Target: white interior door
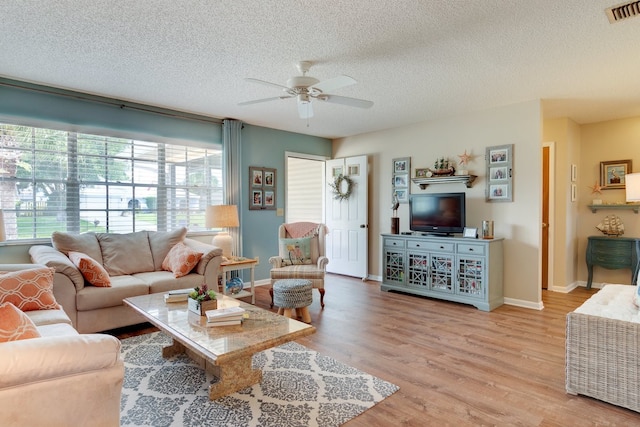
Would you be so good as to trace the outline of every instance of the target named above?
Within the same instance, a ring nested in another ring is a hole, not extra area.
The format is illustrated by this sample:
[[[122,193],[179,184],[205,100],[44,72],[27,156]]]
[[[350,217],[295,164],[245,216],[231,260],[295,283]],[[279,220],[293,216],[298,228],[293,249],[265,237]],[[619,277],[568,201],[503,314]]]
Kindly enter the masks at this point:
[[[330,160],[326,161],[326,175],[327,183],[333,182],[336,176],[341,173],[349,178],[353,182],[351,195],[347,199],[337,200],[331,188],[327,186],[325,221],[329,231],[326,244],[326,250],[329,261],[327,265],[327,272],[346,275],[367,279],[368,268],[368,171],[367,156],[357,156]],[[346,192],[347,183],[343,181],[341,191]]]

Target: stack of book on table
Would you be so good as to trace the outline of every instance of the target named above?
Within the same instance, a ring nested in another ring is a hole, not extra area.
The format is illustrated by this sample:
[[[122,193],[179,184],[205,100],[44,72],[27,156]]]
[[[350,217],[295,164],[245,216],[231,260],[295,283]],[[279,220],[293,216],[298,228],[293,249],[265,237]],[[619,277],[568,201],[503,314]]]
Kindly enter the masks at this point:
[[[232,306],[234,307],[229,307],[212,310],[208,310],[205,312],[207,319],[207,326],[217,326],[240,325],[245,313],[245,309],[238,306]]]
[[[194,289],[192,288],[187,288],[189,289],[172,290],[164,294],[164,299],[165,303],[182,302],[187,301],[189,293]]]

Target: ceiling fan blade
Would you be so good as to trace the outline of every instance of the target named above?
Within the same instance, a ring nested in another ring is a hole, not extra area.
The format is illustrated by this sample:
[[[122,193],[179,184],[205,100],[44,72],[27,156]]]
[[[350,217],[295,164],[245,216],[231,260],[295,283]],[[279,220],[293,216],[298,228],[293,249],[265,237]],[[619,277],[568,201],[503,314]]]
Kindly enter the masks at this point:
[[[286,90],[288,91],[290,89],[286,86],[282,85],[279,84],[266,81],[253,78],[247,78],[244,80],[260,84],[274,87]]]
[[[350,76],[342,75],[340,76],[322,81],[311,86],[311,88],[317,89],[319,91],[324,93],[331,92],[338,89],[351,85],[355,84],[358,82]]]
[[[324,94],[317,97],[317,99],[331,103],[361,108],[370,108],[375,104],[371,101],[366,100],[334,95]]]
[[[290,98],[290,96],[280,96],[276,97],[273,97],[260,99],[249,101],[242,102],[237,104],[239,106],[249,105],[253,104],[266,102],[275,100],[284,99]]]
[[[298,106],[299,116],[302,119],[307,119],[313,117],[313,110],[311,102],[298,102]]]

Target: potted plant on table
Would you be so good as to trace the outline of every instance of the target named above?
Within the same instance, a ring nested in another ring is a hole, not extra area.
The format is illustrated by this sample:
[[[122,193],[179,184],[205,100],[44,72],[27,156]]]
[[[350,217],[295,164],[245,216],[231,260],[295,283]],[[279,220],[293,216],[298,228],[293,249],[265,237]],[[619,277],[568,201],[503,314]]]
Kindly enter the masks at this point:
[[[213,290],[209,290],[206,284],[202,284],[201,286],[193,288],[195,289],[189,293],[188,304],[188,309],[193,312],[197,313],[202,316],[204,316],[207,310],[213,310],[217,308],[217,300],[216,294]]]

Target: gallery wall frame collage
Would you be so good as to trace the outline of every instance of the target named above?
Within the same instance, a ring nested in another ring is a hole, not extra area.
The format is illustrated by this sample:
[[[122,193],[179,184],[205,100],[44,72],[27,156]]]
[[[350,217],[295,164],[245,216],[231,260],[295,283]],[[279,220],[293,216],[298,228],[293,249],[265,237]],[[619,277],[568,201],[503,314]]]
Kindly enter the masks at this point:
[[[251,184],[249,194],[249,210],[276,210],[276,169],[272,168],[250,166],[249,169],[249,180]]]
[[[509,145],[491,146],[486,148],[486,157],[487,169],[486,174],[487,178],[486,197],[486,201],[491,202],[513,202],[513,144],[507,144]]]
[[[392,190],[392,200],[394,200],[394,195],[396,196],[399,203],[408,203],[409,199],[409,191],[411,167],[411,157],[404,157],[393,159]]]

